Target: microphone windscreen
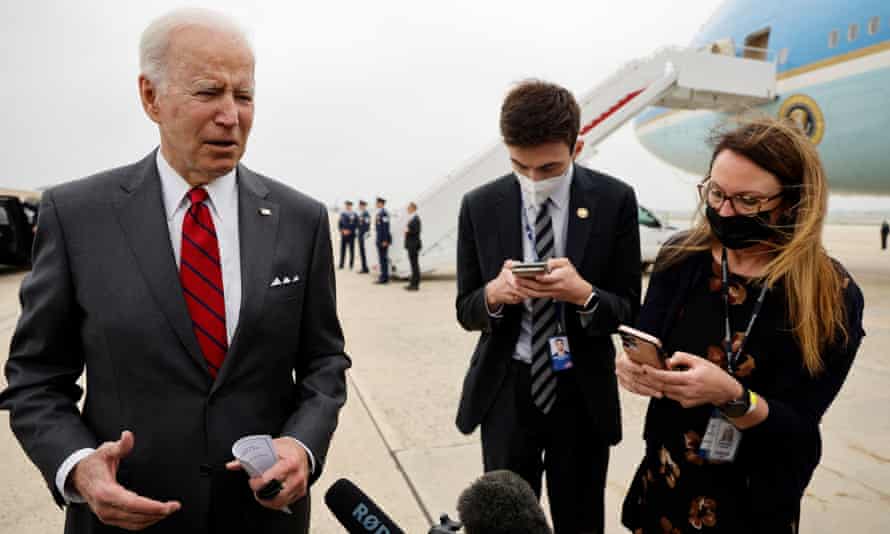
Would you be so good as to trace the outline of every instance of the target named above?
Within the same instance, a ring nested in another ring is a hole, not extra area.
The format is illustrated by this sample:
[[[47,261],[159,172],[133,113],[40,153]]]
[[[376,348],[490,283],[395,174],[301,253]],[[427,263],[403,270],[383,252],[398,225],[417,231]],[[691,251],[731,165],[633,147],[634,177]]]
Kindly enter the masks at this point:
[[[459,519],[463,524],[466,534],[550,534],[551,531],[537,497],[529,484],[518,475],[510,471],[501,470],[487,473],[478,479],[460,495],[458,502]]]
[[[344,528],[351,534],[405,534],[369,497],[350,481],[345,479],[340,479],[329,488],[325,495],[325,503]]]

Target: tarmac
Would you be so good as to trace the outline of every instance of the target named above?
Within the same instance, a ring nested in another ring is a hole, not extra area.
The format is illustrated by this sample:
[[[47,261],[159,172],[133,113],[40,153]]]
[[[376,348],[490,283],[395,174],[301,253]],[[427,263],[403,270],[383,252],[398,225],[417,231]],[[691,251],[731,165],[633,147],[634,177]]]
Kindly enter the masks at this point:
[[[454,301],[456,286],[453,272],[426,276],[418,293],[403,291],[398,281],[385,286],[371,284],[372,276],[338,270],[338,306],[353,366],[349,373],[349,396],[327,460],[326,471],[313,488],[313,533],[345,533],[323,503],[323,494],[337,478],[348,478],[365,491],[407,533],[425,533],[443,511],[455,516],[456,496],[482,472],[479,436],[462,436],[453,426],[461,385],[478,334],[463,331],[455,320]],[[845,385],[823,421],[824,456],[804,499],[800,532],[890,532],[890,358],[886,349],[890,344],[890,250],[880,252],[878,226],[827,226],[825,248],[848,268],[866,296],[865,339]],[[8,429],[6,411],[0,414],[0,533],[30,534],[62,532],[63,513],[55,506],[45,484]],[[620,507],[631,476],[643,453],[641,434],[647,400],[621,392],[625,440],[612,450],[607,489],[606,520],[608,534],[626,532],[619,523]],[[7,347],[19,312],[17,290],[24,272],[0,273],[0,348]]]

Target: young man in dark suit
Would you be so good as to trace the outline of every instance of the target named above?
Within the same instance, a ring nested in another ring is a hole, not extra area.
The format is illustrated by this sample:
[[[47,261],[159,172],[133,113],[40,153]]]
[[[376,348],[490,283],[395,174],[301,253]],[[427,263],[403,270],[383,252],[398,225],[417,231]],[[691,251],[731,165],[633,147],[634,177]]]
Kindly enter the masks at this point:
[[[578,138],[581,111],[569,90],[542,81],[527,81],[512,89],[501,108],[500,128],[514,172],[473,190],[464,196],[459,217],[457,318],[464,329],[481,332],[465,379],[456,426],[466,434],[481,425],[482,448],[485,471],[507,469],[522,475],[539,495],[545,471],[554,527],[557,533],[602,532],[604,527],[604,491],[610,446],[618,443],[622,435],[614,364],[615,350],[610,336],[621,323],[633,324],[639,308],[641,276],[637,204],[632,188],[620,181],[572,162],[582,145]],[[552,366],[549,349],[550,341],[565,336],[573,365]],[[512,268],[517,262],[546,261],[546,272],[528,277],[513,275]]]
[[[241,164],[252,122],[254,106],[254,54],[235,22],[207,10],[177,10],[154,21],[142,35],[139,85],[143,109],[160,131],[160,146],[139,162],[46,190],[43,196],[31,271],[21,285],[22,312],[13,337],[5,370],[9,387],[0,394],[0,408],[9,410],[12,430],[45,479],[58,504],[66,506],[66,533],[85,534],[147,529],[170,534],[222,532],[304,533],[309,531],[309,485],[319,478],[346,394],[345,371],[349,366],[336,308],[329,218],[324,205]],[[232,457],[232,445],[239,437],[270,434],[276,462],[261,476],[249,477]],[[276,480],[280,491],[261,500],[256,492]],[[85,371],[87,396],[82,409],[78,405],[82,392],[77,380]]]
[[[406,290],[413,291],[419,290],[420,275],[419,258],[419,253],[422,247],[421,238],[421,221],[417,211],[417,207],[414,202],[410,202],[407,207],[408,221],[405,230],[405,235],[404,244],[409,256],[411,268],[411,277],[409,283],[405,288]]]

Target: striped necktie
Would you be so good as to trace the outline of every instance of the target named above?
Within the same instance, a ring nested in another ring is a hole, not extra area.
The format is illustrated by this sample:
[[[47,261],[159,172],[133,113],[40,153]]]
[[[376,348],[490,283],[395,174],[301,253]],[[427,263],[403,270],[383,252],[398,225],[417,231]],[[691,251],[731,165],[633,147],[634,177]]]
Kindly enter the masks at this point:
[[[556,308],[551,298],[537,298],[532,300],[532,350],[531,373],[531,395],[534,403],[545,415],[550,412],[556,399],[556,377],[551,367],[549,348],[549,340],[556,332],[557,319]],[[537,256],[540,261],[545,261],[554,255],[554,233],[551,217],[548,211],[548,201],[542,204],[538,212],[535,225],[535,247]]]
[[[218,241],[210,211],[205,202],[209,196],[204,188],[193,188],[187,193],[191,204],[183,221],[180,266],[180,278],[194,331],[207,364],[209,373],[215,380],[228,349],[222,275]]]

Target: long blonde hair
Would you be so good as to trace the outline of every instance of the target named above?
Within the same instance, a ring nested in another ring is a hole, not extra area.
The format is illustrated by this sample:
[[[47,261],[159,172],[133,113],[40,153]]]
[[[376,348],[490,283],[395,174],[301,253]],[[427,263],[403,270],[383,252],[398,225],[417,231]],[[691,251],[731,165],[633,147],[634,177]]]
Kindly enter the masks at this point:
[[[815,146],[794,124],[769,117],[746,119],[736,129],[715,133],[713,140],[714,148],[711,164],[720,152],[729,150],[748,159],[773,175],[782,183],[784,189],[782,207],[785,213],[775,228],[778,238],[765,243],[774,257],[767,265],[761,281],[771,287],[783,281],[788,316],[794,337],[801,351],[804,364],[812,376],[825,369],[821,354],[827,345],[847,338],[843,291],[845,283],[844,277],[822,246],[823,219],[827,211],[828,190],[824,169]],[[694,253],[709,250],[717,240],[708,222],[700,213],[691,231],[678,242],[664,249],[657,268],[662,269],[677,263]]]

